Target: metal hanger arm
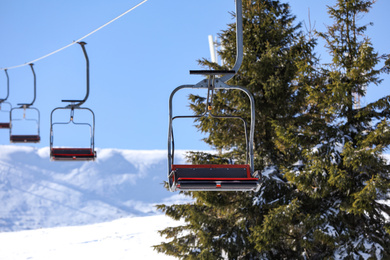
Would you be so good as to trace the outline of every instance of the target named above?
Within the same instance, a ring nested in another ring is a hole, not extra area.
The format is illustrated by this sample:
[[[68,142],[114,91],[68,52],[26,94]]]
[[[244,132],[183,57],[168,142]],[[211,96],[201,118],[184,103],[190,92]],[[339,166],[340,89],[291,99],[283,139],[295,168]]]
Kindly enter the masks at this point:
[[[234,67],[230,70],[237,72],[236,73],[240,70],[239,69],[241,66],[243,58],[243,26],[242,17],[243,19],[242,10],[242,0],[235,0],[236,4],[236,59]],[[223,81],[224,82],[226,82],[235,76],[230,74],[224,76],[219,79]]]
[[[9,78],[8,73],[6,68],[5,71],[4,69],[6,75],[7,81],[7,90],[6,94],[7,93],[5,98],[4,99],[0,99],[0,104],[8,99],[9,95]]]
[[[77,103],[68,105],[70,107],[78,107],[85,103],[89,96],[90,83],[89,74],[89,59],[86,50],[85,45],[87,44],[84,42],[78,42],[82,48],[86,62],[86,95],[83,100],[62,100],[62,102],[66,102]]]
[[[33,99],[31,103],[22,103],[16,104],[22,107],[27,108],[33,105],[36,99],[36,76],[33,66],[35,64],[31,63],[29,64],[30,66],[33,74],[34,82],[34,95]]]

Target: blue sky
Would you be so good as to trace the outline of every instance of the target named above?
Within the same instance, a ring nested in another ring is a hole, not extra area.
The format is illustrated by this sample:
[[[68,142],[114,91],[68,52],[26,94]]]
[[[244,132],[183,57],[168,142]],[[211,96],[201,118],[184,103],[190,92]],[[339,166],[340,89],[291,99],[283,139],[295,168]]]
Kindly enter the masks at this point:
[[[187,72],[191,69],[200,69],[196,61],[202,57],[210,58],[207,35],[215,35],[226,28],[226,24],[233,22],[230,11],[234,11],[234,1],[220,0],[170,0],[164,1],[150,0],[144,4],[113,23],[85,39],[91,70],[91,90],[89,98],[84,106],[92,109],[96,116],[96,147],[145,150],[166,149],[167,145],[168,111],[168,99],[172,90],[181,84],[194,84],[201,80],[201,76],[192,76]],[[37,0],[33,1],[21,0],[16,1],[2,0],[0,4],[0,68],[10,67],[31,61],[67,45],[80,38],[142,1],[127,0],[105,1],[101,0],[61,1]],[[62,99],[82,99],[85,94],[85,64],[81,48],[77,44],[35,63],[34,67],[37,77],[37,99],[34,105],[41,112],[41,143],[32,146],[41,147],[49,146],[50,114],[55,107],[63,106]],[[390,9],[390,1],[379,0],[374,6],[371,12],[362,19],[361,25],[373,21],[375,26],[368,28],[367,35],[372,39],[374,46],[379,53],[388,53],[389,30],[385,12]],[[326,12],[326,5],[333,5],[336,1],[293,0],[289,2],[298,22],[305,22],[308,26],[308,10],[310,9],[311,22],[317,30],[324,31],[326,25],[333,24]],[[29,66],[7,70],[10,77],[10,101],[13,105],[30,102],[32,98],[32,74]],[[186,120],[175,125],[176,149],[210,149],[207,145],[200,141],[202,135],[198,133],[191,120]],[[74,132],[69,131],[71,137],[55,136],[55,142],[59,145],[81,146],[88,142],[88,132],[83,128]],[[367,102],[390,93],[389,80],[387,76],[381,87],[369,87],[367,97],[363,101]],[[183,92],[174,99],[174,112],[188,114],[187,93]],[[3,97],[6,80],[4,72],[0,70],[0,97]],[[8,130],[0,130],[0,144],[9,144]],[[322,57],[326,60],[326,53],[319,48]]]

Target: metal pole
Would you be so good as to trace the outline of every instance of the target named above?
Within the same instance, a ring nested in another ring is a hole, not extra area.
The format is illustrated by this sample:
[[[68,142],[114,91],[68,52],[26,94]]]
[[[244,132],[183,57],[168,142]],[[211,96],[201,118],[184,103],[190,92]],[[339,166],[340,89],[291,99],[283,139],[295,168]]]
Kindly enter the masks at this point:
[[[216,54],[215,49],[214,41],[213,40],[213,36],[211,35],[208,36],[209,45],[211,60],[213,62],[217,62]]]

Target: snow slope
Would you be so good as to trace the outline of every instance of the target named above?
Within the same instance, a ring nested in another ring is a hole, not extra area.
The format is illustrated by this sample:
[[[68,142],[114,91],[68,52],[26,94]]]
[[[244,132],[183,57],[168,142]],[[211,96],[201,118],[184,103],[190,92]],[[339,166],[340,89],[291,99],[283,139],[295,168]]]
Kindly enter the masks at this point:
[[[42,229],[0,233],[0,245],[3,245],[0,251],[0,259],[5,260],[20,260],[24,259],[39,260],[70,260],[87,259],[102,260],[113,259],[117,260],[142,259],[177,259],[163,254],[158,254],[151,246],[160,244],[164,239],[158,235],[157,231],[169,226],[176,226],[182,223],[173,220],[163,215],[157,215],[155,216],[124,218],[109,222],[83,226],[61,227],[46,229]]]
[[[32,147],[20,146],[0,145],[0,232],[74,225],[82,225],[110,221],[123,217],[138,216],[147,216],[159,214],[153,205],[161,203],[178,203],[188,200],[177,193],[168,192],[163,186],[167,173],[166,151],[159,150],[151,151],[139,151],[112,149],[97,149],[98,159],[94,162],[50,162],[49,157],[49,148],[36,149]],[[184,162],[184,152],[176,152],[177,163]]]

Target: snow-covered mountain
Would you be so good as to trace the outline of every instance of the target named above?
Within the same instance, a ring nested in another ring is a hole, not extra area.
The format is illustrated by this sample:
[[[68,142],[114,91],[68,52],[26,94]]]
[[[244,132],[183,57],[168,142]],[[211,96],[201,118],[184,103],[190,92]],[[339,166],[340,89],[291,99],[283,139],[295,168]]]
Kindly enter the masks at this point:
[[[112,149],[97,149],[98,159],[94,162],[50,162],[49,157],[49,148],[36,149],[32,147],[0,145],[0,231],[17,231],[21,230],[74,225],[81,225],[111,221],[119,218],[162,214],[156,211],[154,205],[161,203],[169,204],[183,202],[188,199],[178,194],[167,191],[163,186],[167,173],[166,151],[159,150],[151,151],[139,151]],[[176,162],[184,162],[184,151],[176,152]]]

